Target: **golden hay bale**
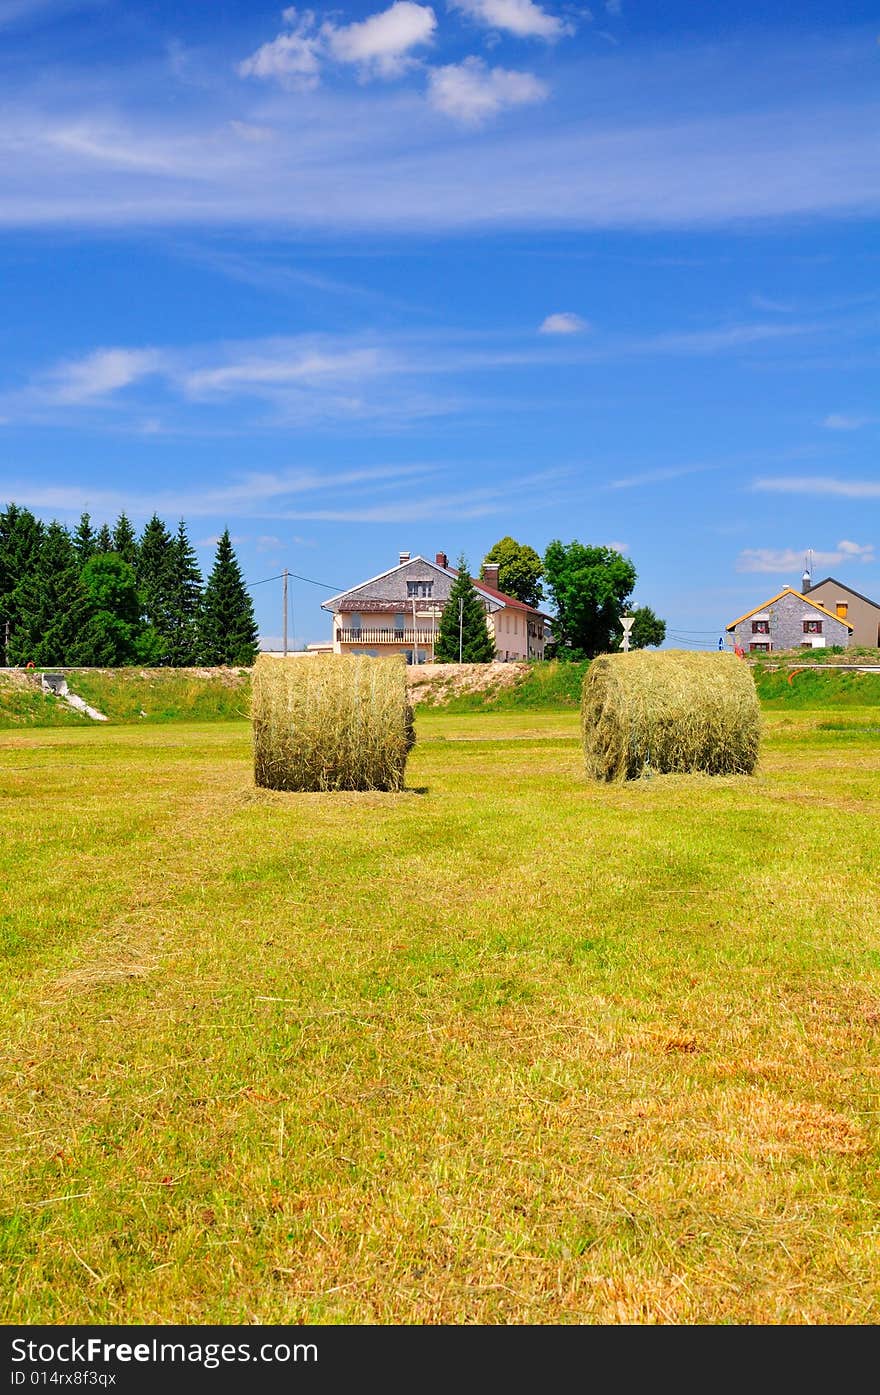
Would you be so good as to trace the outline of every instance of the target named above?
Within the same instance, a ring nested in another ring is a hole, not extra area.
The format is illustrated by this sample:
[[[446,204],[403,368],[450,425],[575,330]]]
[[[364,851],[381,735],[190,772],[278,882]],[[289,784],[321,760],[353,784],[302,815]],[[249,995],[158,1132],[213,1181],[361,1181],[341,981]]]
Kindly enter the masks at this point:
[[[751,670],[740,658],[728,653],[700,653],[670,650],[654,652],[639,651],[599,656],[588,668],[582,691],[582,726],[587,775],[603,781],[634,779],[646,773],[700,772],[711,774],[752,774],[758,759],[761,715]]]
[[[403,788],[407,756],[414,743],[413,717],[407,694],[405,661],[402,655],[381,659],[362,656],[324,655],[308,659],[283,660],[261,656],[253,669],[252,710],[255,778],[257,786],[281,791],[396,790]]]

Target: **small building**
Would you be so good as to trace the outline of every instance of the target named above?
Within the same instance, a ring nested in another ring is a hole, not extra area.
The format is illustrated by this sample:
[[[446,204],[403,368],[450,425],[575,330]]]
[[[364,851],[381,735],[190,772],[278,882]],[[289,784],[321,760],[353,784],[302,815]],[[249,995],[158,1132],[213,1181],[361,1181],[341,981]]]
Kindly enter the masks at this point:
[[[827,577],[815,585],[811,584],[809,573],[804,573],[803,594],[821,605],[841,620],[850,622],[852,627],[851,644],[862,647],[880,647],[880,605],[864,596],[832,577]]]
[[[800,648],[815,649],[836,646],[848,647],[851,643],[853,625],[845,619],[840,618],[817,601],[786,586],[782,591],[727,625],[726,630],[745,652],[762,653]]]
[[[457,575],[446,554],[438,551],[433,561],[401,551],[396,566],[321,603],[333,615],[332,652],[381,656],[403,652],[408,664],[432,662],[442,612]],[[496,661],[541,659],[550,634],[550,617],[497,589],[498,567],[485,566],[486,578],[473,583],[486,611],[487,627],[495,642]]]

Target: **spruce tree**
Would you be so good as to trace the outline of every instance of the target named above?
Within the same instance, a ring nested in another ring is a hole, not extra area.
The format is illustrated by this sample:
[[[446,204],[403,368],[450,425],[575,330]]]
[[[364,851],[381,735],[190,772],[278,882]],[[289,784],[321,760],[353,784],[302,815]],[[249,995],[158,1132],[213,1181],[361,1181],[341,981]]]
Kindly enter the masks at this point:
[[[112,533],[112,550],[118,553],[122,559],[136,570],[138,550],[135,531],[125,513],[121,512]]]
[[[37,667],[63,666],[69,664],[89,615],[89,608],[80,575],[81,570],[75,543],[62,525],[54,520],[45,531],[37,566],[23,581],[18,591],[21,619],[12,646],[13,655],[18,662],[33,661]]]
[[[81,516],[73,535],[73,543],[80,566],[84,565],[97,550],[95,533],[91,525],[91,520],[89,512],[84,512]]]
[[[42,523],[28,510],[11,502],[5,511],[0,512],[0,653],[2,653],[6,635],[9,634],[9,646],[4,658],[8,665],[19,661],[15,656],[19,652],[16,636],[23,622],[20,599],[21,591],[38,567],[44,531]]]
[[[145,528],[137,549],[136,571],[142,616],[159,637],[159,662],[165,664],[170,662],[173,602],[172,598],[173,540],[163,521],[154,513]]]
[[[227,528],[218,542],[214,565],[204,592],[200,630],[201,661],[206,664],[217,665],[250,666],[255,660],[258,644],[258,632],[251,599],[245,587]]]
[[[103,554],[109,553],[114,550],[113,536],[109,527],[105,521],[98,531],[95,538],[95,552]]]
[[[458,662],[484,663],[493,661],[495,654],[494,642],[488,630],[484,606],[475,589],[468,571],[467,563],[463,556],[459,558],[457,575],[442,613],[434,653],[435,661],[443,663]]]
[[[193,666],[199,662],[199,625],[202,603],[202,578],[195,551],[188,537],[185,522],[181,520],[171,547],[169,604],[169,663],[174,666]]]

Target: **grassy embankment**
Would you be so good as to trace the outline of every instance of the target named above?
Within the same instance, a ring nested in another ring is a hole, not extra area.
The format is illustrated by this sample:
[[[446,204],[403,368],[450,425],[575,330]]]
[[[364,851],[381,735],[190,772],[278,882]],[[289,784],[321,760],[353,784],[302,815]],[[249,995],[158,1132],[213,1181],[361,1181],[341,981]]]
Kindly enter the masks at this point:
[[[576,712],[420,713],[407,794],[280,796],[254,791],[246,724],[106,726],[0,735],[0,796],[3,800],[3,976],[2,1319],[7,1322],[454,1322],[874,1323],[878,1317],[877,1039],[880,1026],[877,829],[880,816],[880,743],[873,711],[771,711],[757,778],[660,777],[621,788],[587,785],[582,773]]]

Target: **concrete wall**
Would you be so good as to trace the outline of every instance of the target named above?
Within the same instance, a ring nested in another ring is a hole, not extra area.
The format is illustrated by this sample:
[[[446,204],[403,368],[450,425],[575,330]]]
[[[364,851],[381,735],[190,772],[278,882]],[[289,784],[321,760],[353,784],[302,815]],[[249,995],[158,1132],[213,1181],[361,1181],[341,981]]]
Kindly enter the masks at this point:
[[[871,603],[857,596],[847,588],[829,578],[809,591],[809,596],[835,614],[839,603],[847,606],[846,618],[854,627],[850,643],[854,645],[868,647],[880,646],[880,606]]]

